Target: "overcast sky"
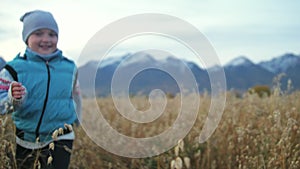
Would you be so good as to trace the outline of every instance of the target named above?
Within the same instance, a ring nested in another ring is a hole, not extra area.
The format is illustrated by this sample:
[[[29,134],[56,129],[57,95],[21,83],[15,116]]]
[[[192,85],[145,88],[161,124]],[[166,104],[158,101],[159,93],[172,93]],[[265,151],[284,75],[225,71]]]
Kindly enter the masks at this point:
[[[13,1],[9,0],[0,0],[1,11],[0,12],[0,55],[7,60],[11,59],[19,52],[23,51],[25,47],[21,37],[22,24],[19,20],[20,16],[26,12],[32,10],[39,9],[51,11],[58,22],[60,31],[58,47],[62,50],[66,56],[76,61],[80,55],[81,51],[88,42],[98,31],[120,19],[138,14],[149,13],[155,13],[164,14],[176,17],[187,22],[197,28],[207,39],[214,48],[221,63],[225,64],[234,58],[242,55],[247,57],[256,63],[262,61],[291,52],[296,54],[300,54],[300,22],[299,18],[300,14],[300,1],[294,0],[248,0],[250,1],[232,0],[147,0],[143,1],[139,0],[53,0],[46,1],[36,0],[17,0]],[[130,52],[134,52],[142,50],[148,47],[153,49],[164,50],[189,60],[194,60],[192,54],[181,44],[173,39],[164,36],[150,35],[136,36],[126,39],[114,47],[107,55],[121,55]],[[188,32],[183,32],[189,37],[194,37]],[[169,27],[170,31],[176,28]],[[85,60],[93,59],[87,57]]]

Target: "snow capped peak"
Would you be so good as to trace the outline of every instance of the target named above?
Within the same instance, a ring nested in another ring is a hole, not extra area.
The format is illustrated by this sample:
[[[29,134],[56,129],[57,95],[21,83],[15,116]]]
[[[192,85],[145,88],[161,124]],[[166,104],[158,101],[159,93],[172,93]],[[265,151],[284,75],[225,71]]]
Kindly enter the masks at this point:
[[[143,52],[139,52],[131,55],[128,55],[128,56],[124,58],[121,64],[122,64],[122,66],[138,63],[145,63],[156,62],[156,60],[149,54]]]
[[[222,66],[218,65],[215,65],[213,66],[209,68],[208,67],[209,72],[213,72],[224,71]]]
[[[116,64],[118,64],[125,58],[129,55],[131,54],[126,54],[120,57],[111,57],[105,58],[101,60],[100,59],[99,66],[100,67],[104,67],[110,65],[118,63]]]
[[[98,62],[94,60],[87,62],[84,66],[88,67],[92,69],[97,69],[98,67]]]
[[[239,56],[241,57],[238,57],[232,60],[224,66],[227,66],[225,67],[232,66],[248,66],[253,65],[253,62],[248,59],[248,58],[244,56]]]
[[[90,61],[85,65],[92,68],[103,67],[110,65],[117,65],[121,64],[121,66],[126,66],[134,64],[151,65],[172,66],[182,67],[184,64],[190,68],[192,68],[195,66],[199,66],[193,62],[187,61],[183,59],[179,59],[173,56],[169,55],[162,58],[158,58],[154,55],[152,55],[146,52],[139,52],[135,53],[129,53],[118,57],[114,56],[108,57],[103,59],[99,61]],[[263,61],[257,64],[255,64],[245,56],[240,56],[232,60],[222,67],[238,67],[242,66],[245,67],[250,66],[257,65],[269,71],[274,73],[285,72],[291,67],[295,66],[300,65],[300,55],[296,55],[292,53],[287,53],[285,54],[267,61]],[[209,67],[210,71],[216,71],[220,69],[219,67]]]
[[[259,63],[259,65],[268,70],[274,73],[283,72],[284,72],[290,67],[296,66],[295,65],[300,63],[300,57],[296,55],[291,53],[288,53],[273,59],[269,61],[264,61]]]
[[[169,56],[161,61],[165,64],[175,64],[176,65],[186,63],[186,61],[176,58],[173,56]]]

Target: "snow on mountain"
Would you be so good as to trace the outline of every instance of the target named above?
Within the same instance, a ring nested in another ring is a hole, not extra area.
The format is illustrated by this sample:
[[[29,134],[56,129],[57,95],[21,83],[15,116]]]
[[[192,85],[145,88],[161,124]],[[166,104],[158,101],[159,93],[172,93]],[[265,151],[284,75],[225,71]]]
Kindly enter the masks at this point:
[[[95,83],[98,95],[109,95],[111,91],[111,82],[115,71],[120,65],[123,72],[128,72],[136,70],[140,70],[141,67],[150,67],[155,65],[158,69],[162,68],[162,71],[149,69],[142,72],[137,76],[136,76],[133,84],[130,89],[133,93],[136,92],[142,91],[147,93],[155,88],[159,88],[166,92],[173,93],[178,92],[178,87],[168,72],[172,72],[180,77],[185,78],[187,71],[192,71],[199,87],[199,91],[210,89],[211,85],[207,71],[199,66],[195,62],[191,62],[171,56],[163,58],[157,58],[153,55],[143,52],[132,54],[128,54],[121,57],[109,57],[100,61],[92,61],[79,68],[79,80],[82,88],[89,91],[89,85],[91,82],[87,78],[95,68],[100,70],[96,76],[97,78]],[[300,55],[290,54],[286,54],[268,61],[261,62],[257,64],[252,62],[247,58],[243,56],[234,59],[224,66],[217,65],[207,68],[208,73],[219,73],[219,71],[224,71],[226,78],[226,84],[228,89],[234,89],[242,91],[246,91],[248,88],[258,84],[272,85],[272,80],[277,73],[282,72],[286,73],[288,78],[292,80],[295,89],[300,89],[300,79],[298,75],[300,68]]]
[[[298,64],[300,64],[300,57],[294,54],[288,53],[273,59],[269,61],[264,61],[259,63],[259,65],[268,70],[271,72],[275,73],[284,72],[289,68],[294,66]]]
[[[133,64],[139,63],[140,64],[153,63],[157,62],[156,61],[150,54],[142,52],[140,52],[130,55],[128,55],[122,59],[121,66],[127,66]]]
[[[98,62],[96,61],[90,61],[83,66],[88,67],[94,70],[98,68]]]
[[[119,64],[122,60],[130,55],[131,54],[127,54],[125,55],[124,55],[120,57],[121,56],[116,57],[112,57],[104,58],[101,60],[100,59],[99,66],[100,67],[104,67],[109,65],[116,64],[116,63]]]
[[[215,65],[211,67],[206,70],[209,70],[209,72],[214,72],[225,71],[222,69],[224,68],[219,65]]]
[[[162,60],[161,61],[161,66],[167,67],[169,68],[173,68],[179,70],[181,72],[185,72],[186,70],[187,69],[192,67],[188,67],[193,65],[189,64],[187,63],[189,62],[173,57],[174,56],[170,56]]]
[[[182,61],[174,57],[170,56],[161,61],[165,64],[177,64],[184,63]]]
[[[253,62],[248,59],[248,58],[244,56],[240,56],[240,57],[235,58],[225,65],[225,67],[228,67],[233,66],[231,67],[240,66],[250,66],[254,64]]]
[[[131,64],[137,64],[135,63],[144,64],[156,64],[167,65],[180,66],[181,64],[185,64],[191,68],[195,63],[191,64],[190,61],[186,61],[181,59],[174,58],[173,56],[169,56],[163,59],[158,60],[153,56],[147,53],[143,52],[139,52],[134,54],[127,54],[122,56],[116,57],[112,57],[104,58],[103,60],[90,62],[88,64],[89,67],[104,67],[110,65],[117,64],[117,65],[121,63],[122,66],[127,66]],[[223,66],[226,67],[249,66],[256,65],[260,66],[265,69],[273,73],[284,72],[289,68],[294,66],[300,63],[300,56],[291,53],[287,53],[279,57],[274,58],[268,61],[264,61],[257,64],[255,64],[245,56],[242,56],[235,58]],[[219,67],[210,67],[209,70],[214,71],[219,69]]]

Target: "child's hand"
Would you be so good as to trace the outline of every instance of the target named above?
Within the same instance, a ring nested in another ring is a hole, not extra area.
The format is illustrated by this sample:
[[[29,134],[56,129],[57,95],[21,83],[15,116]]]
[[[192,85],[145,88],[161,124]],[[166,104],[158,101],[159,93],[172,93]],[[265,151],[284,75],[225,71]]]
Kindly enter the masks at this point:
[[[17,99],[21,99],[25,94],[25,87],[20,83],[16,82],[12,82],[11,90],[11,94],[13,98]]]

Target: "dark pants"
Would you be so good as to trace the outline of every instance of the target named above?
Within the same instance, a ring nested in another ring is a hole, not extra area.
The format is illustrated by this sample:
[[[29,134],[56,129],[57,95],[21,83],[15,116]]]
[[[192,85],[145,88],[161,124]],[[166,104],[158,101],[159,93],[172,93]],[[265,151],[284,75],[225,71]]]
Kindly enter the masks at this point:
[[[55,148],[54,146],[54,151],[49,149],[49,145],[41,149],[35,150],[28,149],[21,146],[17,145],[16,152],[16,157],[18,169],[33,169],[35,165],[37,169],[38,163],[40,164],[41,168],[42,169],[67,169],[69,165],[70,161],[71,152],[73,144],[73,140],[59,140],[61,141],[56,141],[54,142]],[[52,160],[51,164],[47,164],[48,159],[50,155],[53,157],[53,162]]]

